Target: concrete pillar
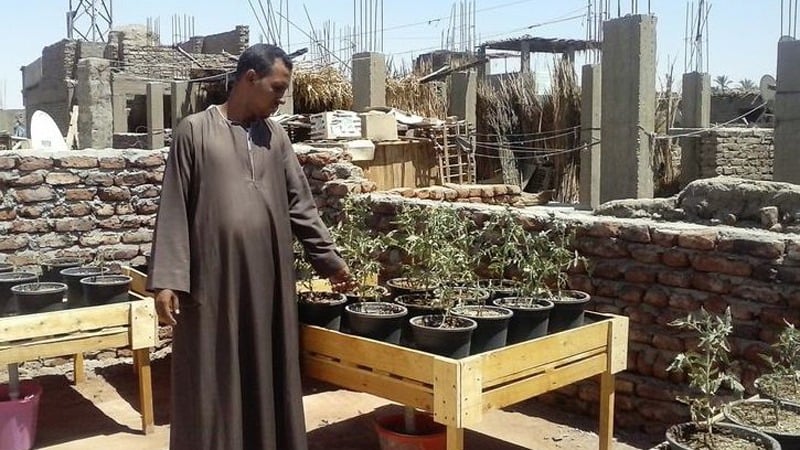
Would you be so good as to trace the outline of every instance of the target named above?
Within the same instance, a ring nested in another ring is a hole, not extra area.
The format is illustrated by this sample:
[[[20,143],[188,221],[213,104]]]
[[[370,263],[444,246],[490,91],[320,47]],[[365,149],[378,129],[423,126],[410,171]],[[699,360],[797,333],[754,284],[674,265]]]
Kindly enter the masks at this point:
[[[601,202],[618,199],[633,198],[651,198],[653,194],[652,146],[651,135],[654,131],[655,113],[656,45],[656,17],[652,15],[632,15],[604,22],[604,36],[602,62],[602,131],[603,151],[601,155]]]
[[[460,119],[463,119],[474,126],[476,122],[477,88],[477,75],[475,71],[462,71],[453,73],[451,76],[449,93],[448,112],[448,116],[456,116]]]
[[[776,85],[776,94],[774,108],[775,123],[774,140],[774,161],[773,180],[800,184],[800,148],[798,144],[800,140],[800,40],[783,41],[778,44],[778,55]]]
[[[484,81],[491,72],[490,67],[490,62],[486,62],[488,63],[477,65],[478,71],[477,75],[480,80]],[[478,54],[477,56],[479,60],[486,60],[486,49],[484,46],[480,46],[478,50]]]
[[[171,82],[171,120],[172,118],[171,128],[174,130],[183,118],[190,114],[192,111],[192,92],[190,82],[182,81]]]
[[[78,136],[81,147],[86,148],[108,148],[112,147],[113,127],[113,116],[110,61],[100,58],[86,58],[80,60],[77,65],[77,74],[76,97],[79,108],[78,121]]]
[[[582,71],[581,104],[581,139],[588,147],[581,151],[580,168],[580,177],[579,206],[583,209],[596,209],[600,203],[600,189],[601,147],[599,143],[601,136],[600,130],[601,124],[602,78],[601,65],[597,64],[593,65],[589,64],[583,66]]]
[[[710,75],[706,73],[693,72],[684,74],[682,80],[682,93],[681,106],[682,120],[681,125],[685,128],[708,128],[710,124],[710,108],[711,92]],[[689,183],[701,177],[701,135],[683,138],[680,140],[681,152],[680,180],[681,186],[685,186]]]
[[[380,53],[366,52],[353,55],[352,66],[353,111],[362,111],[369,107],[385,106],[386,77],[385,56]]]
[[[280,114],[285,114],[290,115],[294,114],[293,86],[293,82],[291,82],[287,90],[284,95],[283,100],[284,100],[284,104],[280,106],[277,113]]]
[[[146,108],[147,114],[148,146],[149,149],[159,149],[165,147],[164,130],[164,85],[157,82],[148,82],[146,89]]]
[[[114,92],[112,99],[113,111],[113,133],[128,133],[128,120],[127,99],[127,95],[124,93],[118,93]]]
[[[525,74],[530,73],[530,43],[527,41],[522,41],[520,44],[521,48],[520,57],[520,72]]]

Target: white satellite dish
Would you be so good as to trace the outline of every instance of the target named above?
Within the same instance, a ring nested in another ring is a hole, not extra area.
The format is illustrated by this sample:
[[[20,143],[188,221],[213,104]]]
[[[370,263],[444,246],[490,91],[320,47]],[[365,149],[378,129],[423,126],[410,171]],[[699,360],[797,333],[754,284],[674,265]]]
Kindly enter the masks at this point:
[[[66,151],[68,150],[66,142],[58,127],[50,115],[42,111],[38,110],[33,113],[30,126],[31,138],[31,147],[35,150]]]
[[[768,74],[761,77],[759,85],[760,96],[764,102],[773,102],[775,98],[776,94],[776,81],[774,77]]]

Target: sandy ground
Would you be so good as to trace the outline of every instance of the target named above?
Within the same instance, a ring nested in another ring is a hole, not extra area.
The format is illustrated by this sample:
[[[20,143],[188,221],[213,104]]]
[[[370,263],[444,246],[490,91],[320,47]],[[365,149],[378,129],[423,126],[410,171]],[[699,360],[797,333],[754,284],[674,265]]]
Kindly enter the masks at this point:
[[[37,448],[51,450],[111,449],[116,450],[160,450],[168,448],[169,430],[169,351],[162,351],[153,362],[154,402],[156,414],[156,432],[147,436],[141,435],[136,382],[129,360],[111,360],[87,366],[87,382],[77,386],[71,385],[70,365],[49,370],[52,374],[39,375],[35,378],[43,385],[44,393],[40,409]],[[487,414],[481,424],[466,431],[466,449],[501,450],[539,449],[544,450],[585,450],[598,448],[595,420],[573,415],[530,401],[508,409]],[[372,427],[375,415],[397,412],[400,407],[375,396],[345,390],[307,379],[304,399],[310,450],[376,450],[380,447]],[[654,437],[621,433],[614,448],[622,450],[650,448],[654,443]]]

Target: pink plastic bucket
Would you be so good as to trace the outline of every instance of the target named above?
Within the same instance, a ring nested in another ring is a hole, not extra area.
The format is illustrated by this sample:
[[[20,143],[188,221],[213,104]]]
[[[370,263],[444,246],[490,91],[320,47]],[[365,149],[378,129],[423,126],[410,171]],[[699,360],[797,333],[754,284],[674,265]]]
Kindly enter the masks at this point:
[[[31,450],[35,441],[39,401],[43,390],[40,385],[34,381],[22,381],[20,388],[20,399],[12,401],[8,399],[8,385],[0,385],[0,450]]]

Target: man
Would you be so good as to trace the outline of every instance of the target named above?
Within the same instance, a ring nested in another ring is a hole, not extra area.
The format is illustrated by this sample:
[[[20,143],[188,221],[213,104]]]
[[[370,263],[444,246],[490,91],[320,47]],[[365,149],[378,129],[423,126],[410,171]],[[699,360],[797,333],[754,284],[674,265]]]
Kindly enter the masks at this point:
[[[307,447],[302,406],[292,244],[292,233],[303,243],[308,258],[318,273],[329,277],[335,288],[350,289],[350,274],[319,217],[308,185],[285,131],[267,118],[279,108],[291,78],[292,62],[279,47],[257,43],[239,56],[235,83],[227,102],[186,118],[177,126],[166,168],[150,264],[149,288],[156,292],[156,306],[160,321],[173,325],[171,450],[303,450]]]

